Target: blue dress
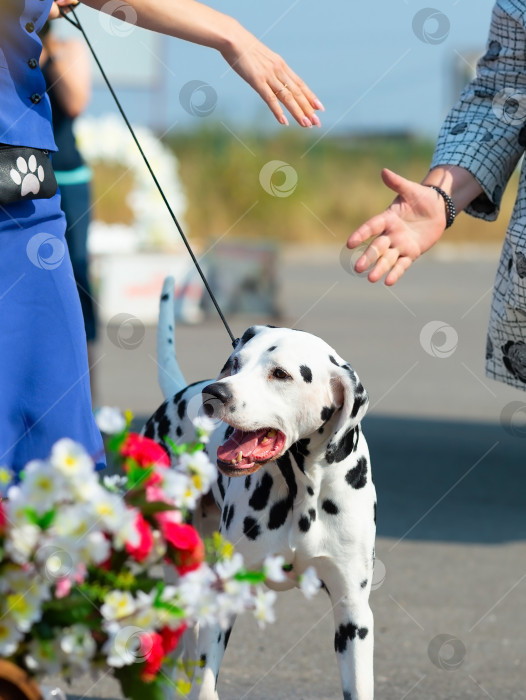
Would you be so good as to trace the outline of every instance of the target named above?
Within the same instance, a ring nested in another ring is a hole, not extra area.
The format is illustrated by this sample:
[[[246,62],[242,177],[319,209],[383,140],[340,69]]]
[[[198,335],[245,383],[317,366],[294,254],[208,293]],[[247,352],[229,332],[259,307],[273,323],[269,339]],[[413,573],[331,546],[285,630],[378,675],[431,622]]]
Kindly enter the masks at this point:
[[[50,199],[36,199],[0,206],[0,463],[18,471],[31,459],[47,457],[54,442],[68,436],[84,445],[100,468],[104,465],[103,441],[92,416],[85,332],[80,304],[65,238],[66,225],[58,193]],[[51,0],[5,0],[2,4],[0,38],[0,144],[18,145],[55,151],[49,102],[45,90],[45,83],[38,64],[42,45],[37,35],[50,12]],[[20,180],[32,174],[29,159],[20,169]]]

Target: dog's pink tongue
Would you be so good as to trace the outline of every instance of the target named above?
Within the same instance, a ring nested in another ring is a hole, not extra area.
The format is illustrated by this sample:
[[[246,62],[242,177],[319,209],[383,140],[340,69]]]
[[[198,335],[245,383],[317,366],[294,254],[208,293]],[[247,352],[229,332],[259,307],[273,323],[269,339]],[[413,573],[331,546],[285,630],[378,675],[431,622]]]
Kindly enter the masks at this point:
[[[236,429],[227,441],[217,449],[217,455],[218,459],[224,462],[230,462],[238,457],[240,451],[244,457],[249,457],[254,451],[258,444],[258,440],[264,436],[267,431],[266,429],[247,432]]]

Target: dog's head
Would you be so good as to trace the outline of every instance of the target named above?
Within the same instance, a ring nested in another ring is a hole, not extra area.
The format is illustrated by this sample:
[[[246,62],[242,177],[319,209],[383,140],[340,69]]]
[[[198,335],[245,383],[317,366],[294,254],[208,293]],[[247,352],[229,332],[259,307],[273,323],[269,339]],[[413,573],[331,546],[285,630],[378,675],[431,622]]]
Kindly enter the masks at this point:
[[[217,451],[218,468],[228,476],[243,476],[254,472],[267,462],[277,459],[297,441],[315,433],[338,412],[332,421],[333,432],[327,439],[326,458],[329,463],[341,461],[352,432],[367,410],[368,397],[354,370],[324,341],[311,334],[290,329],[264,326],[252,326],[243,335],[216,380],[203,389],[203,406],[206,414],[229,424],[234,429]]]

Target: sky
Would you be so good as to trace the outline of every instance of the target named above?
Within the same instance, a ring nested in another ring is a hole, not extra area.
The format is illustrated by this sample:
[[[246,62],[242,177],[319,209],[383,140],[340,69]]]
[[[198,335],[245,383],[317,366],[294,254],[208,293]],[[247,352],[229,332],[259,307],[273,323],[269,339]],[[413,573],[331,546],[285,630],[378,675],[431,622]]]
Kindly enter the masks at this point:
[[[214,0],[208,4],[235,17],[274,50],[281,54],[289,64],[309,85],[324,103],[323,128],[324,132],[409,132],[431,137],[437,132],[444,116],[458,94],[458,74],[468,75],[474,69],[475,57],[484,52],[493,0],[326,0],[231,0],[225,3]],[[233,130],[254,128],[264,130],[275,128],[273,117],[259,98],[227,65],[217,52],[171,38],[160,37],[82,7],[78,14],[132,121],[162,130],[186,129],[220,121]],[[89,111],[92,115],[112,112],[116,109],[94,66],[95,88]],[[122,12],[122,0],[109,0],[106,6]]]

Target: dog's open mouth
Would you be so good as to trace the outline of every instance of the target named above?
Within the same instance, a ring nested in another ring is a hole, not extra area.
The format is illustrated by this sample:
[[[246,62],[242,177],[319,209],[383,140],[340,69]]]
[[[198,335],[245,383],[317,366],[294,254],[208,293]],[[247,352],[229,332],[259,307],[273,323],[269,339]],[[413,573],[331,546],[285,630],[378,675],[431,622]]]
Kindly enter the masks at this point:
[[[236,428],[231,436],[217,450],[217,460],[219,470],[228,476],[243,476],[254,472],[263,464],[278,457],[283,450],[286,438],[282,432],[274,429],[267,428],[254,431],[244,431]]]

